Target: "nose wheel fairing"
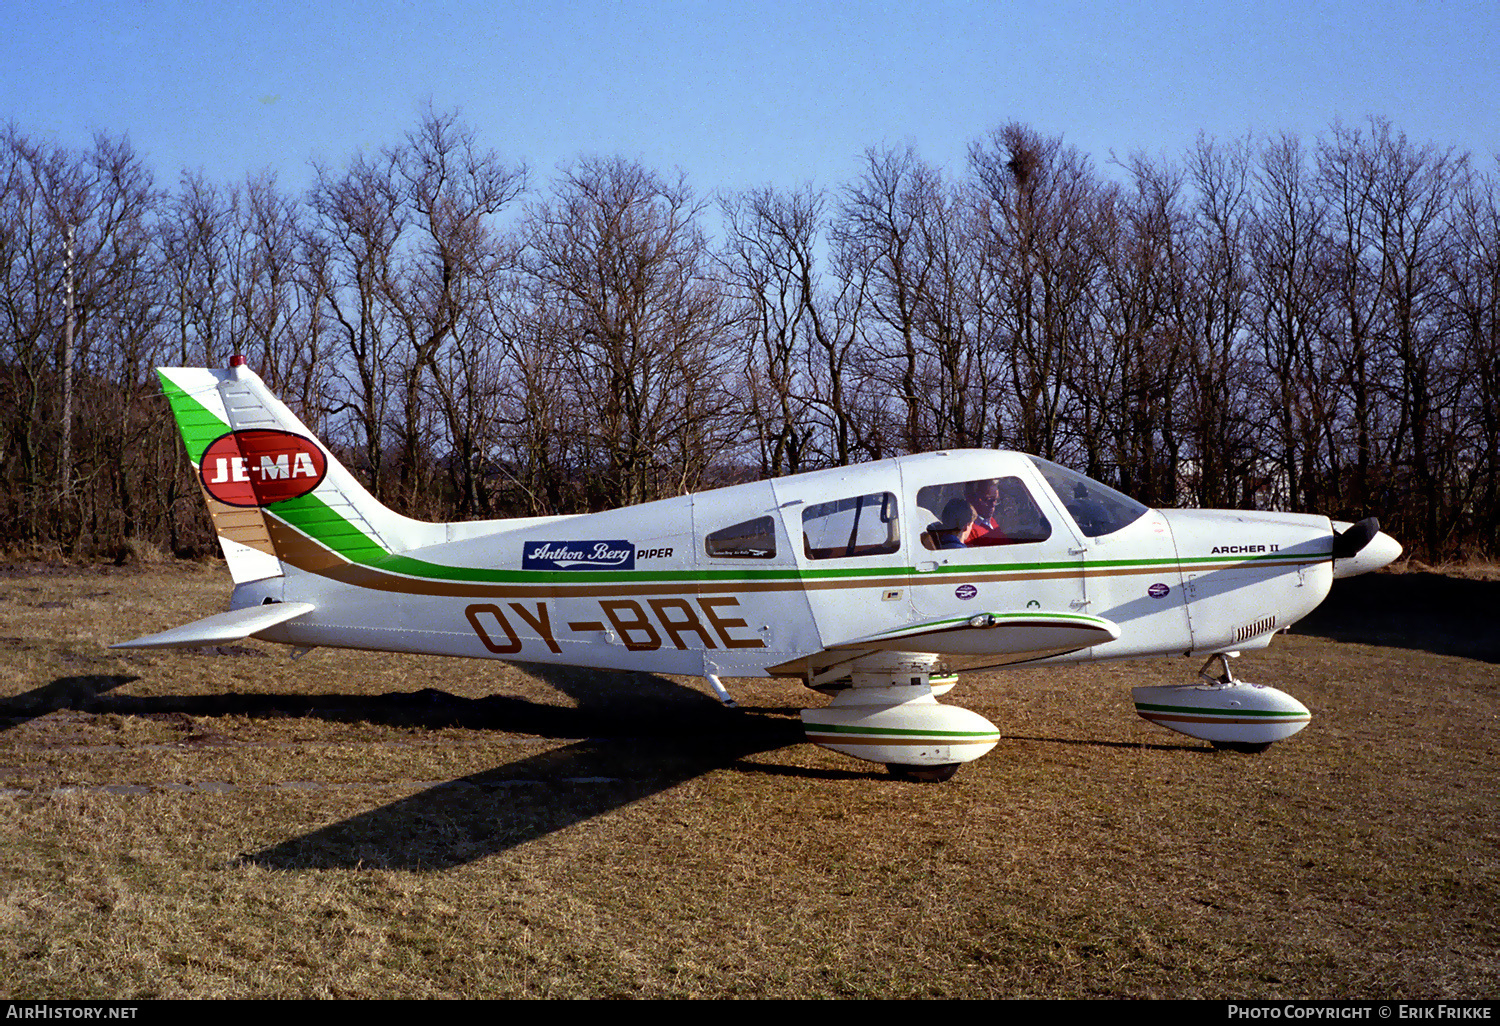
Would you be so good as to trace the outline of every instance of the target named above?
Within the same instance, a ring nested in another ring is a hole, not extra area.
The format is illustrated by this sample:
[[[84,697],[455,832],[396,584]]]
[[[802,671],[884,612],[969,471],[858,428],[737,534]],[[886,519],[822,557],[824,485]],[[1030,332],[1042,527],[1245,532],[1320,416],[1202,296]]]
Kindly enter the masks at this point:
[[[1272,743],[1286,739],[1306,727],[1312,714],[1301,702],[1276,688],[1234,679],[1228,661],[1236,653],[1219,653],[1211,657],[1200,672],[1203,683],[1132,688],[1136,713],[1151,723],[1212,743],[1215,747],[1247,752],[1262,751]],[[1220,676],[1209,676],[1208,670],[1218,660],[1224,669]]]

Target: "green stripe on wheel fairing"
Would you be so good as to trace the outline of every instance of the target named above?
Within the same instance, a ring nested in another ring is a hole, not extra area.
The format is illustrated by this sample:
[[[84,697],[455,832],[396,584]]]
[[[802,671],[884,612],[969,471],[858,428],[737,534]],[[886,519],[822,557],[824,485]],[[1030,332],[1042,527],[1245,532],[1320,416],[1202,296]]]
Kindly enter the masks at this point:
[[[806,723],[804,727],[804,733],[831,733],[872,736],[885,736],[967,738],[999,738],[999,731],[958,731],[903,728],[884,728],[812,723]]]
[[[1189,706],[1172,706],[1137,702],[1135,706],[1138,711],[1200,715],[1204,716],[1237,717],[1294,718],[1310,717],[1310,713],[1285,711],[1241,709],[1226,710]]]

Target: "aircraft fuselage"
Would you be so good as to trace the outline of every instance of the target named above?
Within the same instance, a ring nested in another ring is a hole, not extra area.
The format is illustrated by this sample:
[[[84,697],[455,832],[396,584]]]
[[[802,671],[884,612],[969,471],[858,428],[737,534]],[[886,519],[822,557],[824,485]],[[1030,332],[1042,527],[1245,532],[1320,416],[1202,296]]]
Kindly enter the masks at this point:
[[[451,538],[356,563],[333,559],[306,538],[278,539],[284,575],[239,585],[235,608],[271,601],[310,601],[317,610],[259,636],[299,646],[340,646],[668,673],[743,676],[808,672],[837,661],[839,646],[920,624],[957,623],[982,612],[1070,614],[1103,618],[1120,626],[1119,638],[1059,653],[1022,645],[1020,651],[997,651],[989,632],[956,629],[928,633],[912,646],[946,656],[955,668],[1039,659],[1083,660],[1256,648],[1323,601],[1332,579],[1332,526],[1320,516],[1190,510],[1106,509],[1080,483],[1065,497],[1031,457],[1003,451],[968,450],[925,454],[747,484],[589,515],[444,525]],[[939,538],[940,506],[987,482],[997,483],[1005,515],[994,518],[1008,535],[1000,544]]]

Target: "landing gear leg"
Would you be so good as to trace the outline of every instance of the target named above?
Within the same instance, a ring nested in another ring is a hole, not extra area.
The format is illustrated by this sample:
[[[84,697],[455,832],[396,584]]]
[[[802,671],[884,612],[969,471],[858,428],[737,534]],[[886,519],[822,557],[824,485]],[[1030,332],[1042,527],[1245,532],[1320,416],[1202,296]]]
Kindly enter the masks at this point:
[[[1230,667],[1229,659],[1239,657],[1239,652],[1224,652],[1214,654],[1208,659],[1200,670],[1198,675],[1210,684],[1219,685],[1231,685],[1241,683],[1234,676]],[[1209,669],[1217,661],[1222,665],[1223,673],[1217,676],[1211,675]]]

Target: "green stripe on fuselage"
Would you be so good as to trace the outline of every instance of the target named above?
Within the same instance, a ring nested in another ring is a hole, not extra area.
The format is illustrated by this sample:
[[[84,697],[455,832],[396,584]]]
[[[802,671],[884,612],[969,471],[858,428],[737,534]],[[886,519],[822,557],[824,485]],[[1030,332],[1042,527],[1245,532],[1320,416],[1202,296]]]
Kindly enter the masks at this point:
[[[1021,562],[941,568],[938,575],[909,566],[880,566],[828,569],[623,570],[589,571],[521,570],[440,564],[389,551],[311,494],[267,507],[267,511],[351,562],[391,574],[415,579],[492,584],[568,584],[656,583],[711,584],[716,583],[839,580],[906,578],[919,580],[951,575],[1030,574],[1072,570],[1084,573],[1105,567],[1093,562],[1081,564],[1075,561]],[[1133,567],[1142,572],[1181,570],[1184,564],[1175,559],[1110,561],[1110,568]],[[1309,556],[1288,557],[1288,564],[1309,562]]]

